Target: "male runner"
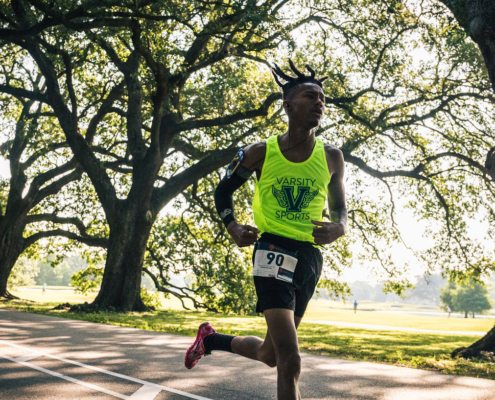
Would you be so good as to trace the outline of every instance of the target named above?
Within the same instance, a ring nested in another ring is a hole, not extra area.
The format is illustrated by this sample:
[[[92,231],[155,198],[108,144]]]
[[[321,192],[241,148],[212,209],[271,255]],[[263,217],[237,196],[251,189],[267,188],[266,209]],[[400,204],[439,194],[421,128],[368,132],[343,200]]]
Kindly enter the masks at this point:
[[[196,340],[186,353],[185,364],[187,368],[193,368],[202,356],[214,350],[228,351],[262,362],[271,367],[277,367],[278,376],[277,391],[279,400],[294,400],[301,399],[297,385],[301,366],[296,329],[301,321],[321,274],[323,260],[319,247],[333,242],[344,234],[347,226],[347,215],[343,182],[344,162],[342,152],[334,146],[326,145],[314,135],[313,129],[318,126],[325,108],[325,99],[322,87],[323,79],[316,79],[314,70],[307,66],[311,76],[304,76],[289,59],[292,70],[298,75],[292,78],[275,65],[274,74],[277,83],[283,89],[283,105],[289,120],[288,132],[248,146],[240,150],[215,191],[215,205],[229,233],[240,248],[255,244],[253,256],[253,275],[258,298],[257,311],[264,314],[268,328],[265,340],[255,337],[243,337],[219,334],[207,321],[200,326]],[[253,208],[256,227],[238,224],[234,218],[232,195],[250,176],[254,171],[257,178]],[[322,216],[327,195],[331,222],[322,222]],[[283,86],[276,75],[287,81]]]

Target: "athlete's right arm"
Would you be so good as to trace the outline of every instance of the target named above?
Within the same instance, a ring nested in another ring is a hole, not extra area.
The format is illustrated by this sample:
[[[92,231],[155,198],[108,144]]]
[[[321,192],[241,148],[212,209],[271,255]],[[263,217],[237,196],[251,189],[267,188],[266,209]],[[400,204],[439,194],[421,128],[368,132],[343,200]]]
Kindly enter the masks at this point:
[[[243,158],[239,165],[230,165],[233,172],[229,177],[225,176],[220,182],[215,191],[214,195],[216,208],[226,227],[229,233],[239,247],[245,247],[254,244],[257,240],[259,230],[253,226],[247,225],[241,225],[236,222],[234,214],[232,194],[245,183],[253,172],[256,172],[259,178],[265,154],[266,144],[263,142],[247,146],[244,150]]]

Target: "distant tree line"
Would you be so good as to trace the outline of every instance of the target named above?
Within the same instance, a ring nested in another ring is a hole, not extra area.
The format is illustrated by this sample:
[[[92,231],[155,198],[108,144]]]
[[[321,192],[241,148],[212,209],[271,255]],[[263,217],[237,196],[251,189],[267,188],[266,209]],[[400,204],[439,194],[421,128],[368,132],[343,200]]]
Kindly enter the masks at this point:
[[[457,284],[454,282],[449,281],[446,285],[441,288],[440,297],[444,309],[450,308],[451,311],[456,312],[463,312],[467,319],[470,312],[474,319],[476,313],[482,313],[492,308],[492,303],[487,289],[484,284],[471,281],[464,284]]]
[[[360,301],[391,302],[409,304],[436,306],[440,305],[440,300],[439,296],[441,287],[446,281],[439,273],[432,275],[424,275],[418,276],[413,288],[408,289],[402,298],[393,293],[384,293],[384,283],[371,284],[366,281],[356,281],[348,284],[352,294],[346,298]]]
[[[72,286],[81,291],[81,288],[74,284],[74,276],[87,269],[88,265],[79,255],[68,256],[63,262],[54,262],[56,258],[51,255],[45,262],[24,258],[20,258],[12,272],[9,281],[9,288],[15,288],[36,285],[41,285],[45,284],[49,286]],[[145,275],[142,280],[142,287],[152,291],[156,290],[153,282],[149,277]]]
[[[349,284],[350,290],[352,294],[346,297],[347,300],[386,302],[432,306],[441,306],[445,311],[448,305],[453,312],[465,312],[467,317],[467,313],[481,313],[486,310],[489,310],[495,302],[495,279],[488,280],[486,285],[481,283],[468,283],[463,285],[459,285],[444,278],[440,274],[424,275],[418,276],[413,288],[408,289],[403,298],[391,293],[383,293],[384,283],[371,284],[366,281],[356,281]],[[326,298],[331,298],[321,290],[319,296]]]

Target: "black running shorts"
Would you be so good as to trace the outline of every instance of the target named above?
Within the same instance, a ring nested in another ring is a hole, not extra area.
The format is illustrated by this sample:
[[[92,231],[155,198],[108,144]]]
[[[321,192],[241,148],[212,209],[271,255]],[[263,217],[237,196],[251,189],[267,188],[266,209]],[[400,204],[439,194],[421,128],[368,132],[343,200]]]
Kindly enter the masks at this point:
[[[314,247],[312,243],[299,241],[267,233],[263,233],[258,241],[265,241],[293,252],[297,251],[297,255],[298,261],[294,273],[293,282],[290,283],[270,277],[265,277],[253,276],[258,300],[256,310],[260,314],[268,309],[278,308],[294,310],[295,316],[302,318],[309,302],[313,295],[318,281],[321,275],[323,263],[323,259],[320,250]],[[256,243],[253,253],[253,264],[257,247]]]

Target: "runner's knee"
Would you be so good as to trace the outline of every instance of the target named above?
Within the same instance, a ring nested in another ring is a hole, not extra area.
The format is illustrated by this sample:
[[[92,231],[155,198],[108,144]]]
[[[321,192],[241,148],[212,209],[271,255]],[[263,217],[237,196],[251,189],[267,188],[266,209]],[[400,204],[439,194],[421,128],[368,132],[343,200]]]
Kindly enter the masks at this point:
[[[283,374],[289,376],[295,377],[299,375],[301,370],[301,358],[299,352],[296,350],[290,350],[292,351],[278,353],[277,362],[277,366],[278,372]]]

